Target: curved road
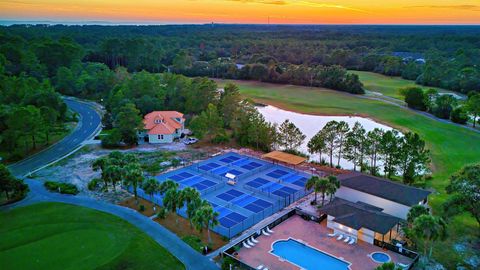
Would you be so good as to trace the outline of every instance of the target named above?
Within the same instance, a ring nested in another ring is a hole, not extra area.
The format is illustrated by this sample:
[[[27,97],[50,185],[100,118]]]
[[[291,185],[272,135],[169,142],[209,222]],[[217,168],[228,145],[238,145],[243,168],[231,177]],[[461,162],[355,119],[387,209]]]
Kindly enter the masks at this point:
[[[69,154],[76,149],[80,147],[83,142],[92,138],[101,127],[101,115],[94,109],[94,105],[90,103],[84,102],[69,98],[65,98],[64,100],[68,107],[79,114],[79,123],[73,132],[60,141],[46,149],[30,157],[9,166],[10,169],[15,176],[21,178],[59,159],[60,158]]]
[[[142,215],[134,210],[116,205],[104,202],[82,195],[76,196],[66,195],[50,192],[45,189],[42,182],[29,179],[23,179],[28,184],[30,191],[26,198],[21,201],[8,205],[0,207],[2,211],[41,202],[55,202],[71,204],[90,208],[109,213],[122,218],[143,231],[159,244],[167,249],[185,265],[186,269],[200,269],[213,270],[218,268],[215,264],[206,257],[194,250],[173,233],[149,218]],[[64,99],[69,108],[78,113],[80,117],[80,121],[74,131],[62,140],[48,148],[28,158],[14,164],[9,167],[14,175],[20,178],[43,168],[78,149],[84,141],[91,139],[101,129],[101,118],[99,113],[95,109],[95,105],[69,98]]]

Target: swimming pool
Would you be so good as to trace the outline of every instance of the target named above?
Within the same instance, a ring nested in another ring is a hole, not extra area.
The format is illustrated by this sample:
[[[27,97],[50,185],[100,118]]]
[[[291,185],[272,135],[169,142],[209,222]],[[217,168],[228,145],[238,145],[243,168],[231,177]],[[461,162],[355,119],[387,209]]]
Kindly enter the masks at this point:
[[[390,256],[388,254],[381,252],[375,252],[370,255],[370,256],[372,259],[374,261],[378,263],[386,263],[391,261]]]
[[[271,253],[283,259],[304,269],[311,270],[348,270],[350,263],[343,261],[316,249],[291,238],[287,240],[280,240],[273,243]]]

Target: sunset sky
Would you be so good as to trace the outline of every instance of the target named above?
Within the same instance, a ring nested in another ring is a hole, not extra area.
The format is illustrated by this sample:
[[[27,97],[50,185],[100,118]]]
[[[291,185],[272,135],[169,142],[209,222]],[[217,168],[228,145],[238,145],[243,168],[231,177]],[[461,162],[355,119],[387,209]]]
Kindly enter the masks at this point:
[[[155,23],[162,24],[185,23],[206,23],[210,22],[225,23],[267,23],[270,17],[270,23],[279,24],[480,24],[480,0],[148,0],[71,0],[67,1],[57,0],[0,0],[0,20],[25,20],[80,21],[101,21],[131,23]]]

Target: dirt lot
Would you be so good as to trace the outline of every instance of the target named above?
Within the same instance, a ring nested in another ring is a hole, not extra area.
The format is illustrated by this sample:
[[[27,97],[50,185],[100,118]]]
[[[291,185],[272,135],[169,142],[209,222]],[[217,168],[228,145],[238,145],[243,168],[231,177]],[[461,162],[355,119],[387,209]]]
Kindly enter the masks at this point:
[[[166,218],[164,219],[155,218],[154,220],[160,224],[176,234],[182,238],[186,236],[194,235],[200,238],[203,243],[208,243],[208,237],[206,229],[200,232],[191,227],[188,220],[176,214],[168,213]],[[228,243],[228,241],[225,241],[222,236],[216,233],[211,231],[210,234],[212,241],[212,245],[213,251],[217,249]],[[178,223],[176,222],[176,218],[178,218]]]
[[[131,197],[127,199],[118,203],[118,205],[119,205],[133,209],[137,211],[143,215],[149,217],[151,217],[156,214],[153,209],[153,204],[150,202],[144,199],[140,198],[138,198],[138,204],[134,197]],[[140,211],[140,208],[142,204],[144,207],[144,211]],[[158,211],[158,206],[157,208],[157,213]]]

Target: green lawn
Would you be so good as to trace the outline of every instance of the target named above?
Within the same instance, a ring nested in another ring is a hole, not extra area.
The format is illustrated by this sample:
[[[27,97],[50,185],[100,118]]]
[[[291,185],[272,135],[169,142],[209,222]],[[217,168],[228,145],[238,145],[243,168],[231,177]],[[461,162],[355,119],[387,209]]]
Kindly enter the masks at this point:
[[[463,128],[439,122],[406,109],[379,101],[366,99],[351,95],[325,89],[284,85],[266,84],[251,82],[236,81],[243,95],[258,101],[298,112],[323,115],[360,115],[367,116],[376,120],[404,131],[408,130],[416,132],[427,142],[427,146],[431,150],[433,179],[427,184],[438,192],[430,196],[430,205],[438,212],[442,203],[448,196],[445,192],[445,188],[449,181],[449,176],[466,164],[480,162],[480,134]],[[453,240],[458,241],[464,235],[478,234],[478,226],[474,219],[466,215],[455,218],[452,222],[450,228],[450,237],[447,243],[439,244],[435,251],[435,256],[450,269],[458,259],[452,251]],[[219,81],[220,86],[226,81]]]
[[[402,79],[401,77],[394,77],[386,76],[381,74],[370,72],[360,71],[356,71],[350,70],[350,72],[359,76],[360,80],[364,85],[364,87],[368,90],[381,93],[384,95],[392,97],[403,100],[404,98],[399,94],[398,89],[406,87],[415,86],[423,88],[432,88],[436,89],[440,92],[443,93],[447,92],[452,93],[449,91],[444,89],[433,87],[429,87],[418,85],[414,81]]]
[[[25,269],[60,269],[64,270],[73,269],[184,269],[183,264],[166,250],[134,226],[123,220],[112,215],[82,207],[56,203],[42,203],[0,213],[0,268],[5,270],[12,269],[18,270]]]

